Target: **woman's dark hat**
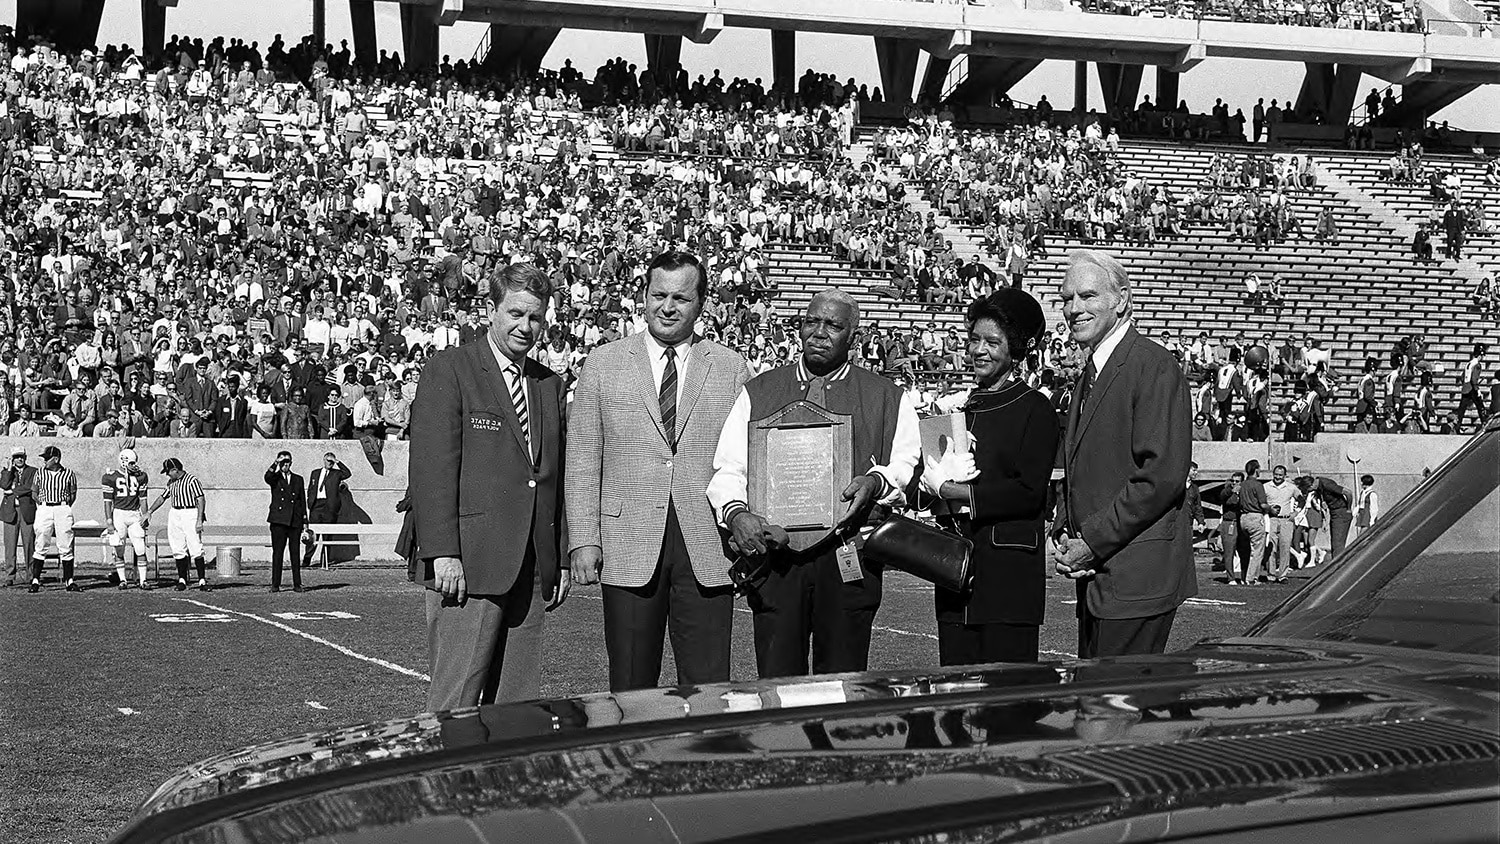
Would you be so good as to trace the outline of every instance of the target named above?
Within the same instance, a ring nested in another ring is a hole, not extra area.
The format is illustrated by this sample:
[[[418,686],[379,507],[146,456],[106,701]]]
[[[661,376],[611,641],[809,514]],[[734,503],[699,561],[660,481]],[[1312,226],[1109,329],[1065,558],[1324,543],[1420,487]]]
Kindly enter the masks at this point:
[[[996,308],[1027,342],[1028,348],[1033,349],[1039,344],[1040,339],[1046,328],[1046,320],[1041,306],[1032,295],[1021,289],[1013,287],[1001,287],[989,297],[991,304]]]

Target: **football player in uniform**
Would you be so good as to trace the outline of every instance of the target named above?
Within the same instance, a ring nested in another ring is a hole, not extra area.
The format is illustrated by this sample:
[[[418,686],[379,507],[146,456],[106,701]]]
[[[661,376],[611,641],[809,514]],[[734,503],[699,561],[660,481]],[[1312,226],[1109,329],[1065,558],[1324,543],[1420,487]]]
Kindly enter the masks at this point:
[[[133,449],[125,447],[118,455],[118,468],[104,474],[101,481],[105,521],[109,528],[107,539],[115,553],[115,570],[119,580],[118,590],[129,589],[127,557],[131,558],[137,571],[139,588],[146,590],[153,588],[148,579],[145,532],[142,508],[148,493],[148,474],[137,465],[137,457]]]

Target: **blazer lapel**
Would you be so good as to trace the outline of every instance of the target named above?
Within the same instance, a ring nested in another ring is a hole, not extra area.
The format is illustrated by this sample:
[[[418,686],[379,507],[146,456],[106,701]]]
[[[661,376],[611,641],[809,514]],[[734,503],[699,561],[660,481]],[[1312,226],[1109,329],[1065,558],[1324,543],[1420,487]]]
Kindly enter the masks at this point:
[[[508,427],[522,452],[529,455],[525,441],[521,434],[519,418],[508,391],[504,386],[504,375],[487,338],[473,345],[478,347],[476,354],[483,380],[490,390],[493,403],[499,407],[509,422]]]
[[[691,414],[701,394],[711,366],[711,361],[707,344],[700,339],[696,341],[690,354],[691,364],[683,377],[682,394],[678,410],[679,442],[685,434],[687,425],[691,420]]]
[[[639,341],[633,339],[630,353],[631,361],[631,379],[635,384],[638,394],[663,441],[667,439],[661,417],[660,403],[649,359],[649,347],[645,332],[641,332]]]
[[[1131,327],[1126,330],[1112,353],[1103,370],[1097,376],[1097,383],[1091,388],[1087,407],[1081,410],[1072,444],[1075,450],[1083,434],[1096,414],[1100,404],[1122,367],[1136,336],[1135,328]]]

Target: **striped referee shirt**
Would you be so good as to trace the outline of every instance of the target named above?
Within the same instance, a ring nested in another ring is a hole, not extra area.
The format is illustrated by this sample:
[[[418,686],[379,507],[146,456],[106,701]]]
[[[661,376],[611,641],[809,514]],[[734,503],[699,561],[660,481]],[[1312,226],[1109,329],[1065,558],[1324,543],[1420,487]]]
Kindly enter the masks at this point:
[[[35,484],[36,495],[42,505],[51,506],[62,504],[70,504],[76,499],[77,481],[75,473],[68,468],[50,469],[44,467],[38,471]]]
[[[199,499],[203,497],[203,490],[200,482],[196,477],[188,473],[184,472],[180,479],[171,481],[167,484],[167,491],[171,500],[171,504],[174,509],[185,509],[196,508]]]

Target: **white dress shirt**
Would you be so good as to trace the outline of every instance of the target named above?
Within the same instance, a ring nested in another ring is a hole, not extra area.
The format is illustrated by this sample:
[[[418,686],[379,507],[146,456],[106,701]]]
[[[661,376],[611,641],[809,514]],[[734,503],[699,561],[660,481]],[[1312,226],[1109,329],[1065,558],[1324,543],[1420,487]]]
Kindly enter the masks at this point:
[[[707,496],[721,525],[728,527],[723,521],[726,508],[733,504],[744,505],[748,503],[748,484],[746,471],[751,403],[748,391],[742,388],[722,429],[714,460],[715,474],[707,488]],[[889,463],[875,466],[864,471],[883,479],[884,485],[876,503],[890,506],[902,500],[922,450],[917,412],[906,394],[902,392],[898,407],[898,413]],[[842,380],[849,375],[850,364],[846,364],[825,378],[830,382]],[[798,378],[805,382],[812,377],[798,360]]]
[[[511,395],[511,389],[517,379],[521,379],[521,388],[525,390],[528,418],[532,413],[531,406],[534,398],[526,385],[522,368],[525,360],[513,361],[503,353],[491,334],[486,331],[486,338],[491,350],[500,366],[506,395]]]
[[[1093,363],[1096,377],[1101,373],[1115,350],[1123,338],[1124,333],[1132,326],[1132,321],[1128,318],[1119,322],[1101,341],[1091,354],[1091,359]]]
[[[666,366],[665,351],[667,347],[658,340],[648,331],[640,332],[645,335],[649,361],[652,373],[655,394],[659,396]],[[691,336],[686,340],[674,345],[677,374],[677,390],[676,403],[679,408],[679,416],[690,351],[694,342]]]

